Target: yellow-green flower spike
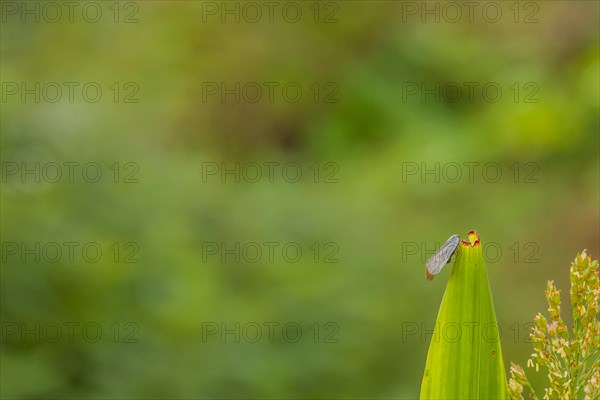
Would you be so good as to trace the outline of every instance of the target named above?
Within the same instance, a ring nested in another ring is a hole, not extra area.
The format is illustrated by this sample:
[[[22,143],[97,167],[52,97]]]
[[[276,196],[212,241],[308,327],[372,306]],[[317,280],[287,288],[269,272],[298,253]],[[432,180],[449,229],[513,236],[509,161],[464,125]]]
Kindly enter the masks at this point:
[[[476,232],[470,231],[467,239],[460,242],[454,266],[445,291],[427,356],[420,397],[422,399],[466,399],[470,400],[485,399],[504,399],[508,397],[506,376],[502,356],[498,326],[479,236]]]
[[[550,322],[539,312],[535,318],[530,336],[534,351],[527,363],[527,367],[534,368],[536,373],[540,371],[540,366],[544,369],[543,373],[548,377],[548,386],[544,390],[544,398],[565,400],[578,399],[600,399],[600,322],[596,317],[600,308],[600,286],[598,261],[590,258],[584,249],[571,265],[570,274],[571,287],[570,294],[573,322],[571,332],[561,317],[561,303],[560,290],[556,289],[553,281],[548,281],[546,293]],[[523,400],[524,387],[528,389],[528,398],[537,400],[538,398],[523,369],[518,365],[511,363],[511,378],[508,386],[510,398],[514,400]]]

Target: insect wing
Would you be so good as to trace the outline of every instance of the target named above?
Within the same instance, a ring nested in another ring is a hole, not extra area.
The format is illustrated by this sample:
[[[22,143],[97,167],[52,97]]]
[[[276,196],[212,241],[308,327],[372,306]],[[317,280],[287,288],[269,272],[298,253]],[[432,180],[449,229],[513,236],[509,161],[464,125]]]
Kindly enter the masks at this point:
[[[426,272],[428,280],[432,280],[434,276],[438,274],[449,260],[453,254],[456,250],[460,241],[459,235],[453,235],[441,246],[435,254],[426,261]]]

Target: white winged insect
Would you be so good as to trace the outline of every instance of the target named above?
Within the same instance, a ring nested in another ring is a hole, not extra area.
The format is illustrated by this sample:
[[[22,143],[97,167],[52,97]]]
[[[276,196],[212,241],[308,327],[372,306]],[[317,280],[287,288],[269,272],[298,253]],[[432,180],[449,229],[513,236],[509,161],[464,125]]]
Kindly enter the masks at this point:
[[[452,235],[440,248],[437,252],[426,261],[426,274],[427,280],[432,280],[442,269],[449,261],[459,245],[460,239],[459,235]]]

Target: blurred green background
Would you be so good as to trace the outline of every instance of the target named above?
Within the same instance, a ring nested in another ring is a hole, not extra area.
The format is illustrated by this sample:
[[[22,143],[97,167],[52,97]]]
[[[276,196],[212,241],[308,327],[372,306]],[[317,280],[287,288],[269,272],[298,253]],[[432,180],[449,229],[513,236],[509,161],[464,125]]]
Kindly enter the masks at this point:
[[[96,2],[103,15],[95,24],[82,18],[83,1],[70,22],[67,12],[54,24],[50,8],[38,21],[2,1],[1,46],[2,97],[0,119],[3,172],[1,198],[1,310],[2,328],[0,390],[1,398],[206,398],[328,398],[411,399],[418,396],[427,349],[450,268],[431,282],[425,281],[424,260],[452,234],[477,229],[485,245],[491,243],[488,270],[502,336],[504,360],[525,363],[532,349],[525,336],[535,313],[545,311],[543,291],[549,278],[567,291],[569,262],[584,248],[596,259],[600,251],[599,205],[599,3],[586,1],[496,2],[503,17],[492,23],[477,7],[472,22],[464,15],[455,23],[450,9],[421,20],[423,7],[444,7],[444,3],[416,3],[417,15],[405,3],[384,1],[296,2],[303,15],[294,23],[283,18],[281,1],[269,21],[264,2],[258,23],[243,3],[186,1]],[[232,176],[202,175],[208,165],[268,162],[301,165],[303,177],[294,184],[281,178],[235,182]],[[37,163],[98,162],[104,175],[95,184],[76,176],[54,183],[10,173],[12,167]],[[294,83],[304,90],[298,102],[287,101],[276,88],[274,100],[207,96],[207,83]],[[230,249],[236,243],[298,243],[304,255],[292,263],[276,251],[273,263],[264,255],[257,263],[207,253],[206,243],[225,243]],[[58,82],[97,82],[104,91],[99,102],[87,102],[76,88],[74,100],[13,95],[11,84]],[[76,250],[73,263],[64,255],[58,262],[13,251],[11,244],[42,247],[49,242],[97,242],[104,252],[100,262],[86,262]],[[413,83],[430,89],[453,82],[493,83],[503,89],[498,101],[486,100],[476,88],[474,100],[406,94]],[[471,182],[464,174],[457,182],[433,175],[405,175],[407,165],[435,169],[436,162],[442,168],[450,163],[498,163],[503,176],[493,183],[477,168]],[[282,327],[290,323],[303,329],[297,341],[282,336]],[[237,330],[242,339],[237,343],[234,335],[208,334],[209,326]],[[80,330],[88,323],[103,330],[95,343]],[[240,7],[240,21],[221,13],[225,7]],[[53,343],[52,323],[62,326],[62,337]],[[253,339],[252,322],[263,327],[261,340]],[[269,340],[266,323],[275,323],[274,340]],[[337,182],[325,183],[324,174],[334,171]],[[323,262],[333,247],[337,263]],[[138,263],[123,262],[133,248]],[[70,341],[65,323],[77,323]],[[135,103],[123,102],[136,87]],[[534,87],[536,103],[524,102]],[[139,182],[123,183],[128,172]],[[115,241],[122,253],[113,261]],[[121,175],[114,183],[114,162]],[[321,250],[315,263],[313,243]],[[322,175],[313,180],[315,164]],[[120,90],[116,103],[114,82]]]

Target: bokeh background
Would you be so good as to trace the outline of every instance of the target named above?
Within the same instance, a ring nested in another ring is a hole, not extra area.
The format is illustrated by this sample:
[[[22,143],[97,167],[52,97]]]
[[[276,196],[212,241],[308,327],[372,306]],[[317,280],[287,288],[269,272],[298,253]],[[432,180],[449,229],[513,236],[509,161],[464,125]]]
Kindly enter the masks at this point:
[[[3,398],[75,398],[79,399],[190,398],[328,398],[411,399],[418,396],[427,349],[450,268],[431,282],[425,281],[424,260],[452,234],[477,229],[485,245],[493,242],[487,265],[502,336],[504,361],[524,364],[532,350],[527,341],[528,323],[538,311],[545,311],[543,291],[549,278],[567,292],[569,262],[584,248],[596,259],[599,253],[599,5],[594,1],[517,2],[495,3],[504,14],[493,23],[477,7],[472,22],[465,15],[454,24],[452,10],[422,20],[399,1],[295,2],[304,14],[296,24],[283,19],[281,2],[270,22],[266,13],[254,24],[249,8],[239,19],[207,13],[207,3],[192,1],[97,2],[104,15],[97,23],[86,22],[76,10],[72,23],[65,14],[57,23],[12,13],[3,0],[0,61],[3,96],[0,119],[3,172],[1,198],[1,310],[2,327],[0,393]],[[276,89],[275,101],[204,97],[207,82],[271,82],[299,84],[304,90],[299,102],[286,101]],[[298,182],[262,178],[257,182],[202,176],[205,166],[237,163],[296,162],[304,174]],[[105,90],[97,103],[86,102],[76,89],[73,103],[65,96],[55,103],[7,94],[7,83],[96,82]],[[298,262],[289,262],[276,251],[273,263],[264,255],[257,263],[208,255],[205,243],[298,243],[304,254]],[[88,183],[79,175],[56,183],[8,174],[11,165],[96,161],[104,174],[97,183]],[[11,254],[8,243],[30,246],[51,242],[97,242],[105,252],[99,263],[85,262],[76,250],[74,262]],[[497,83],[504,91],[498,101],[489,101],[476,89],[474,100],[405,96],[407,84],[444,85],[453,82]],[[402,174],[408,164],[432,169],[437,165],[472,163],[501,165],[502,177],[493,182],[478,169],[470,182],[464,168],[461,180]],[[253,344],[241,330],[251,322],[263,326],[263,337]],[[239,322],[240,343],[231,335],[207,335],[208,325],[235,330]],[[282,336],[282,326],[291,322],[303,328],[298,341]],[[94,342],[79,329],[90,322],[102,328],[102,336]],[[313,178],[315,162],[322,174],[335,170],[335,183]],[[133,243],[138,263],[123,262],[126,243]],[[118,242],[121,256],[115,263],[109,246]],[[62,326],[62,338],[53,339],[52,323]],[[213,2],[219,13],[236,2]],[[272,342],[264,323],[277,323]],[[121,91],[115,103],[110,86],[117,82]],[[78,323],[71,341],[65,323]],[[310,248],[316,242],[321,252],[316,263]],[[131,104],[123,101],[133,88],[139,88]],[[321,92],[316,102],[309,88],[316,83]],[[333,247],[337,263],[323,262]],[[134,172],[135,183],[123,183],[125,174]],[[122,175],[113,182],[114,162]],[[525,102],[533,87],[535,102]],[[514,98],[514,82],[522,91]]]

